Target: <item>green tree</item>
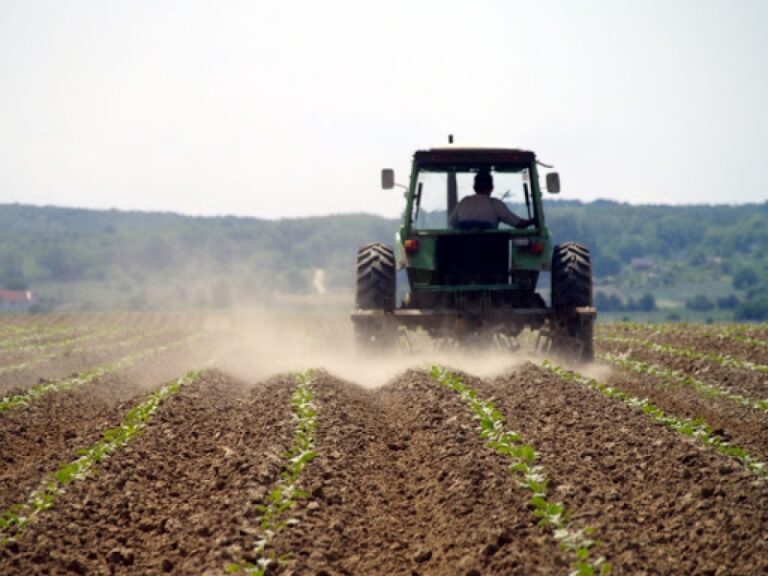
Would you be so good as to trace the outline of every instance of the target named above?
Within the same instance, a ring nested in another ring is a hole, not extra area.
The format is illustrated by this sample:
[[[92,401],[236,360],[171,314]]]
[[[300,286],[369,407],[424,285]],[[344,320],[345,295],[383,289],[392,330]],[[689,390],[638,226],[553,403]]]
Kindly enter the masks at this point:
[[[757,273],[751,268],[743,268],[734,275],[733,282],[734,289],[745,290],[750,288],[757,284],[759,280]]]
[[[715,308],[715,304],[710,298],[702,294],[698,294],[693,297],[687,300],[685,305],[687,309],[698,311],[704,311],[711,310]]]
[[[606,254],[594,258],[593,267],[596,276],[601,277],[612,276],[620,273],[622,265],[618,259]]]
[[[644,293],[638,300],[636,304],[638,310],[648,312],[656,310],[656,304],[655,297],[649,293]]]
[[[735,320],[764,321],[768,320],[768,294],[749,300],[740,304],[735,311]]]

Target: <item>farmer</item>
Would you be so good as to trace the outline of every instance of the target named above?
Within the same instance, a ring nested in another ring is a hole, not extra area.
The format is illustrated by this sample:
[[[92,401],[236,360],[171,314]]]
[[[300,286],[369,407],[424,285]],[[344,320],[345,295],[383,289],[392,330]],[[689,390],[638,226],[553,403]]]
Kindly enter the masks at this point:
[[[514,214],[501,200],[490,197],[494,187],[492,175],[486,171],[480,171],[474,177],[474,195],[464,197],[455,207],[449,216],[448,223],[452,228],[465,229],[479,228],[484,229],[494,229],[498,227],[499,222],[504,222],[516,228],[525,228],[533,224],[532,220],[523,219]]]

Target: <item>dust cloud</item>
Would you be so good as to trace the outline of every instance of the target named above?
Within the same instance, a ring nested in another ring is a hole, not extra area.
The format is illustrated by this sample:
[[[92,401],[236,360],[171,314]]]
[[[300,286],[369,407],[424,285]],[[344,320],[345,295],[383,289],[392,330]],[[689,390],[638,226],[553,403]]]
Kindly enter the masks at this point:
[[[435,350],[434,346],[420,344],[414,352],[396,351],[378,354],[362,354],[356,351],[352,323],[348,316],[337,312],[332,313],[255,310],[231,312],[208,319],[208,329],[216,335],[216,359],[215,366],[247,382],[257,382],[276,374],[309,369],[323,369],[343,379],[368,388],[380,387],[410,368],[425,368],[437,363],[481,377],[488,378],[504,373],[530,358],[529,354],[507,350],[474,350],[470,353],[454,350]]]

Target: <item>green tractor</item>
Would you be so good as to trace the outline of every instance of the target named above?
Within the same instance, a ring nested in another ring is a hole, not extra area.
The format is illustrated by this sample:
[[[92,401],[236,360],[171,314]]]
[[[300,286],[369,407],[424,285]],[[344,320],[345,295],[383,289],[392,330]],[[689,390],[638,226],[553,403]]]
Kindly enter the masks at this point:
[[[393,170],[382,170],[382,188],[403,187],[406,203],[402,223],[396,235],[394,248],[377,242],[360,247],[357,256],[356,285],[356,309],[351,313],[359,346],[376,351],[395,344],[402,333],[421,329],[436,338],[462,343],[514,342],[524,327],[539,333],[536,346],[585,361],[593,359],[593,326],[596,312],[593,306],[591,262],[588,247],[571,241],[553,247],[544,216],[538,169],[542,165],[531,151],[516,149],[458,147],[454,145],[415,152],[408,186],[396,184]],[[514,201],[528,213],[515,220],[517,227],[477,220],[458,220],[456,208],[465,198],[477,193],[478,173],[489,174],[498,199]],[[551,304],[550,308],[536,289],[540,272],[551,273]],[[408,289],[398,301],[396,283],[397,271],[406,270]],[[559,193],[560,185],[558,173],[546,174],[546,187],[549,193]]]

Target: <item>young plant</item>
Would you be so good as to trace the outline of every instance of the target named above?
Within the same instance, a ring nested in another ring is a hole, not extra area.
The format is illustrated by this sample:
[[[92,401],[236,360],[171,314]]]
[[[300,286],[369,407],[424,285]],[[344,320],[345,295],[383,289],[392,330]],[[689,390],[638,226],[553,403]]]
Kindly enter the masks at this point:
[[[172,344],[154,347],[128,355],[112,363],[91,369],[65,379],[34,385],[21,394],[11,394],[0,399],[0,412],[14,408],[27,405],[41,397],[49,394],[87,385],[105,375],[116,372],[133,364],[147,356],[163,352],[186,343],[199,336],[195,335],[184,340],[180,340]]]
[[[730,356],[712,353],[701,352],[685,348],[680,348],[665,344],[659,344],[644,339],[614,336],[601,336],[596,339],[599,341],[622,343],[641,346],[651,351],[655,352],[664,353],[686,358],[706,360],[723,366],[760,372],[764,373],[768,373],[768,365],[764,365],[745,360],[734,358]]]
[[[650,375],[660,380],[662,386],[667,387],[678,385],[688,386],[708,397],[721,397],[746,407],[762,411],[768,411],[768,399],[755,399],[738,394],[726,387],[700,381],[680,370],[673,370],[637,360],[608,353],[598,355],[598,358],[620,368],[640,374]]]
[[[260,516],[261,537],[254,543],[253,556],[257,559],[253,562],[245,561],[228,565],[225,570],[229,573],[242,573],[248,576],[264,576],[272,564],[278,564],[282,561],[268,547],[275,535],[285,527],[298,523],[296,519],[286,518],[287,513],[298,501],[309,496],[298,487],[302,471],[315,456],[315,435],[317,412],[313,399],[312,379],[315,373],[311,370],[295,375],[297,385],[291,397],[292,415],[295,425],[292,445],[283,455],[284,463],[281,475],[268,494],[265,504],[255,507]]]
[[[519,478],[519,485],[529,491],[533,517],[537,517],[539,525],[549,528],[553,531],[553,536],[572,557],[571,576],[583,576],[606,575],[610,573],[611,567],[602,556],[595,559],[590,559],[591,550],[599,543],[590,538],[592,528],[578,529],[570,522],[566,508],[562,503],[549,500],[547,494],[548,481],[542,467],[536,464],[536,453],[534,448],[524,442],[518,433],[507,430],[503,416],[491,401],[480,398],[477,392],[468,385],[457,375],[440,366],[434,365],[430,371],[431,377],[457,394],[468,405],[473,417],[478,423],[478,431],[488,447],[510,460],[509,470]]]
[[[76,481],[83,480],[103,460],[139,435],[165,399],[176,393],[183,387],[199,379],[201,372],[193,371],[151,394],[141,403],[133,407],[125,416],[122,422],[118,427],[106,430],[99,441],[87,448],[79,451],[78,458],[70,462],[61,464],[57,470],[44,479],[40,486],[30,494],[25,502],[14,505],[0,515],[0,546],[12,540],[27,526],[31,519],[54,505],[56,497],[63,493],[68,485]]]
[[[680,418],[666,413],[646,399],[639,398],[595,380],[557,366],[549,361],[544,361],[542,366],[554,373],[564,380],[581,385],[596,391],[606,397],[620,401],[632,407],[641,411],[658,422],[684,435],[692,437],[713,448],[720,453],[738,460],[752,473],[760,477],[766,477],[768,470],[765,463],[750,455],[744,449],[714,433],[711,427],[703,419],[692,419]]]

